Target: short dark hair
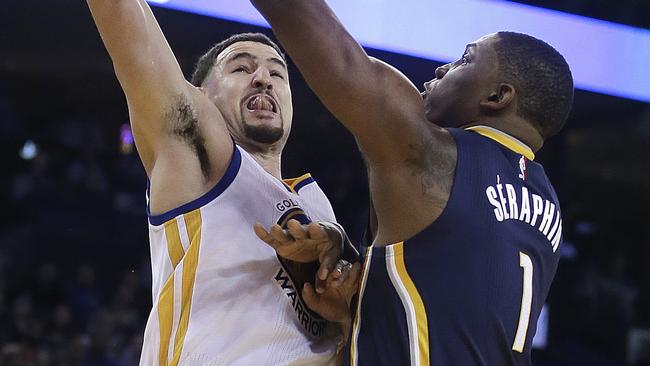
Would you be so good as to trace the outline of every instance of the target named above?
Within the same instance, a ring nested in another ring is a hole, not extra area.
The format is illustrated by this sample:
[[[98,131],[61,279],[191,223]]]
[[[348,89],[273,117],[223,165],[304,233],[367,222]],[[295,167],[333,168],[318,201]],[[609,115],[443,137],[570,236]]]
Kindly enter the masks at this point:
[[[498,37],[495,47],[498,59],[500,76],[508,82],[513,84],[518,94],[518,111],[519,115],[531,122],[545,139],[558,133],[565,124],[572,106],[574,91],[572,75],[569,66],[563,56],[550,45],[534,37],[520,33],[503,31],[497,33]]]
[[[261,43],[273,47],[286,63],[286,57],[277,44],[272,41],[269,37],[261,33],[242,33],[233,35],[226,39],[214,45],[202,56],[198,60],[191,78],[191,83],[195,86],[201,86],[207,76],[212,68],[219,54],[229,46],[235,43],[248,41]]]

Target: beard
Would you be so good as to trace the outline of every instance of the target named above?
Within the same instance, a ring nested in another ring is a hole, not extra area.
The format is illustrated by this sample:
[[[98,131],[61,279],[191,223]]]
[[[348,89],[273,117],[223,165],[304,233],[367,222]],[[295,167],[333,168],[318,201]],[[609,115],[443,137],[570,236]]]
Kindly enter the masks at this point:
[[[248,124],[244,121],[243,123],[245,136],[250,139],[256,142],[263,144],[272,144],[280,141],[283,136],[284,132],[281,127],[274,127],[263,125],[253,126]]]

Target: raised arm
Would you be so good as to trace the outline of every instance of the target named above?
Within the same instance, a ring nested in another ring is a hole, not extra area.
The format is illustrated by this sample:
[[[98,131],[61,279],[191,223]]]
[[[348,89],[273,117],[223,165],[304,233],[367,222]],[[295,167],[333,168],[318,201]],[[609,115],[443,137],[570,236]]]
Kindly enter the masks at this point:
[[[325,2],[321,0],[252,0],[252,2],[271,24],[274,32],[297,65],[306,80],[324,104],[357,138],[368,159],[386,164],[394,157],[395,149],[401,149],[404,141],[402,137],[417,136],[420,122],[425,120],[421,97],[416,87],[399,71],[384,63],[368,56],[358,43],[351,37]],[[395,140],[401,140],[402,144],[397,144]]]
[[[199,92],[187,82],[148,4],[143,0],[86,0],[102,39],[113,63],[116,75],[127,99],[132,127],[140,155],[149,176],[160,153],[169,149],[170,141],[173,137],[174,114],[172,108],[183,99],[192,105]]]
[[[324,0],[250,0],[272,25],[273,30],[300,70],[306,80],[324,104],[355,136],[368,163],[369,182],[378,222],[377,242],[390,243],[404,240],[418,232],[437,218],[442,211],[449,196],[456,156],[455,144],[447,132],[426,120],[422,98],[416,87],[399,71],[380,61],[369,57],[343,26]]]

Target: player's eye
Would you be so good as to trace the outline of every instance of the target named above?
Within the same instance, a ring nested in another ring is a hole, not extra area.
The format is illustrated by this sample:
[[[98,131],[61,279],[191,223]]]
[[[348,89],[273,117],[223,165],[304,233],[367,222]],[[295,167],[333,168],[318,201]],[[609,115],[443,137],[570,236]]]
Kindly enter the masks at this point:
[[[273,77],[279,77],[280,79],[284,79],[284,76],[279,72],[275,71],[271,71],[270,75]]]

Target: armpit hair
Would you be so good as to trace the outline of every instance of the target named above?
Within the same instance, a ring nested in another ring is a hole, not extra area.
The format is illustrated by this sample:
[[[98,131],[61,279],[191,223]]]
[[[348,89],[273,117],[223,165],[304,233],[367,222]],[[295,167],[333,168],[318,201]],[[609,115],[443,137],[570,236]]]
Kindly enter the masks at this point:
[[[176,98],[165,117],[171,127],[171,131],[172,135],[180,139],[184,142],[188,144],[196,155],[199,161],[202,173],[206,179],[210,176],[210,166],[204,138],[199,131],[199,121],[195,110],[190,102],[186,97],[181,95]]]

